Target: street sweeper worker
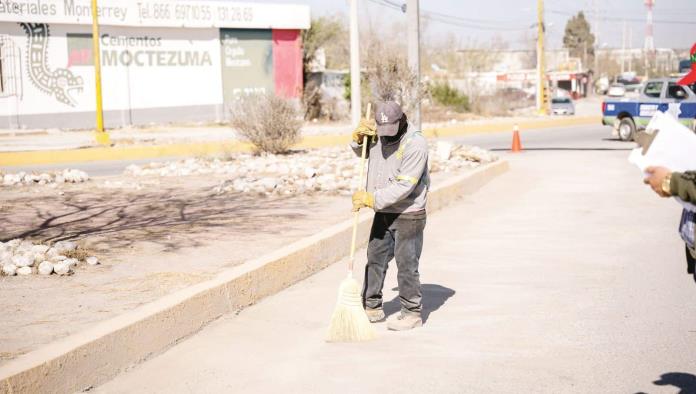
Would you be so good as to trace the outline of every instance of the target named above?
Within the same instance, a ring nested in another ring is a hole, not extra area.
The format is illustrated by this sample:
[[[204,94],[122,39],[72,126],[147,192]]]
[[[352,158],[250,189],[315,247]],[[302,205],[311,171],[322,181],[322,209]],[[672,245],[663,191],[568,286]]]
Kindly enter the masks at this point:
[[[353,211],[368,207],[375,211],[367,252],[367,262],[362,294],[364,307],[371,323],[385,320],[382,291],[388,264],[395,257],[398,272],[397,276],[401,313],[386,324],[390,330],[406,330],[421,326],[422,295],[419,274],[419,261],[423,244],[423,233],[426,223],[426,200],[430,182],[428,167],[428,150],[427,141],[421,133],[408,124],[407,118],[399,104],[393,101],[378,102],[375,111],[375,123],[363,119],[353,134],[351,147],[360,156],[364,136],[368,136],[368,168],[367,189],[354,192],[353,199]]]

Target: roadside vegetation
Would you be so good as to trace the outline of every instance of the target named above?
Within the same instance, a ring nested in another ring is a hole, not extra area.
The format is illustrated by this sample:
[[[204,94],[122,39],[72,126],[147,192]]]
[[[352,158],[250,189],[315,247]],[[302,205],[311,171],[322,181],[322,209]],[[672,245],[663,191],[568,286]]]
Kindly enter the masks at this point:
[[[278,154],[287,153],[292,145],[300,141],[301,135],[301,129],[303,122],[303,110],[296,102],[267,93],[265,94],[252,94],[239,99],[230,111],[230,125],[237,130],[242,138],[253,144],[256,153],[265,153]]]
[[[470,110],[469,97],[450,86],[449,81],[440,81],[432,84],[430,88],[431,95],[435,103],[448,107],[457,112],[465,112]]]

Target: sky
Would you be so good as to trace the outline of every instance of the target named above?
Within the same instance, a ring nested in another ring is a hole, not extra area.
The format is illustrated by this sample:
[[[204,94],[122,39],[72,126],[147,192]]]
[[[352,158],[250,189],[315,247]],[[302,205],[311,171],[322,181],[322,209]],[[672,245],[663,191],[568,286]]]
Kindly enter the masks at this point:
[[[497,35],[513,49],[522,48],[535,33],[531,27],[537,19],[536,0],[487,0],[483,1],[461,0],[420,0],[421,13],[430,13],[431,17],[425,25],[424,37],[428,40],[442,40],[449,34],[455,35],[462,42],[484,44]],[[626,23],[625,39],[628,47],[630,35],[633,48],[642,48],[644,43],[646,12],[643,0],[545,0],[545,15],[547,27],[547,41],[550,48],[560,48],[566,22],[572,15],[583,10],[593,27],[598,26],[600,45],[618,48],[622,47],[622,35],[625,19]],[[656,47],[688,49],[696,42],[696,0],[655,0],[654,15],[654,38]],[[381,19],[405,20],[405,15],[388,4],[403,4],[406,0],[358,0],[362,25],[370,18],[377,26]],[[258,0],[254,2],[306,4],[310,6],[312,17],[341,13],[347,17],[349,8],[349,0]],[[452,25],[442,20],[452,21],[452,17],[457,18]]]

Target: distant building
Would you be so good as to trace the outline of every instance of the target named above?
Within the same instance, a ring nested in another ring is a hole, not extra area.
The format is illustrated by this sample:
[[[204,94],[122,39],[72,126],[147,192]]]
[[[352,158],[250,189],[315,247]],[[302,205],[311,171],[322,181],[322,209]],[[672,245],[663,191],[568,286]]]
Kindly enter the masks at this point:
[[[100,37],[103,93],[106,127],[155,122],[218,121],[227,118],[229,105],[241,95],[251,92],[270,92],[289,97],[300,97],[302,88],[301,29],[310,28],[309,6],[186,0],[99,0]],[[94,125],[95,89],[92,44],[90,0],[24,0],[20,2],[0,1],[0,127],[43,127],[88,128]]]
[[[488,64],[488,70],[466,72],[462,78],[451,79],[451,83],[457,88],[465,92],[475,90],[479,93],[491,94],[498,90],[509,89],[519,89],[531,94],[536,94],[537,73],[536,68],[536,52],[528,50],[514,50],[510,51],[494,51],[493,58],[493,64]],[[571,57],[567,49],[546,51],[547,78],[553,91],[560,89],[575,97],[583,97],[587,95],[591,76],[579,58]],[[465,56],[477,58],[477,54],[470,51],[463,51]],[[475,50],[483,54],[483,50]],[[490,55],[490,50],[484,52]]]
[[[598,50],[599,57],[607,57],[613,59],[620,65],[623,63],[625,71],[634,71],[637,69],[644,69],[644,63],[646,60],[646,51],[642,48],[625,49],[619,48],[603,48]],[[681,58],[677,52],[670,48],[658,48],[653,51],[647,53],[647,60],[650,64],[649,68],[661,75],[668,75],[669,73],[678,71],[678,65]]]

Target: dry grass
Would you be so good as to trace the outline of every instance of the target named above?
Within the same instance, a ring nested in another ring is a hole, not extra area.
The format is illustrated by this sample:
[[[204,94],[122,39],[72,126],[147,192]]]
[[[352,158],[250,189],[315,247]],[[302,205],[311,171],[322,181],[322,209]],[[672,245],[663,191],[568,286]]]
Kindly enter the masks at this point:
[[[87,257],[89,257],[93,255],[89,250],[81,246],[78,246],[77,248],[71,251],[68,251],[61,253],[68,258],[72,258],[76,259],[80,261],[84,261]]]

